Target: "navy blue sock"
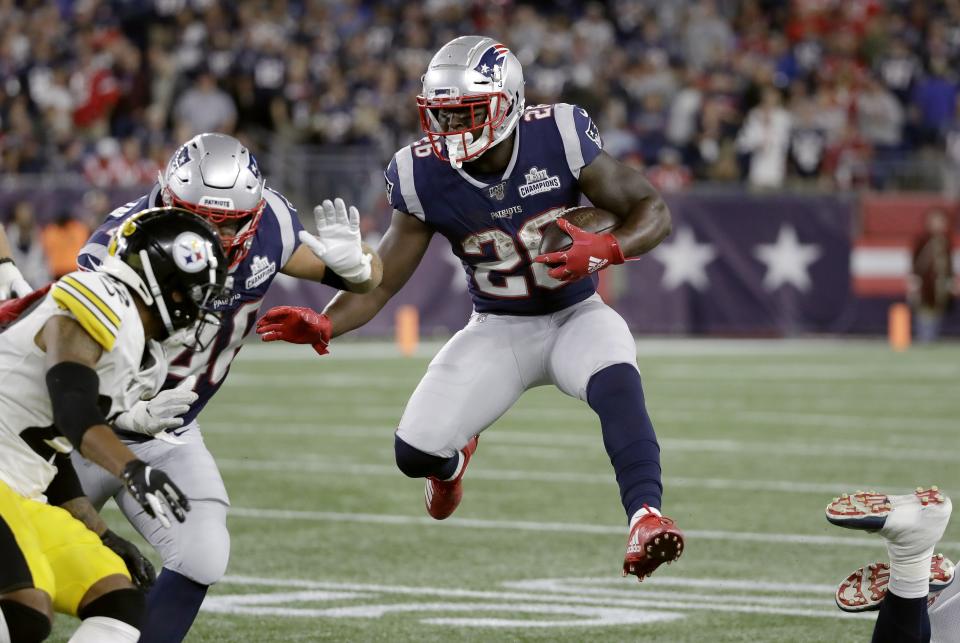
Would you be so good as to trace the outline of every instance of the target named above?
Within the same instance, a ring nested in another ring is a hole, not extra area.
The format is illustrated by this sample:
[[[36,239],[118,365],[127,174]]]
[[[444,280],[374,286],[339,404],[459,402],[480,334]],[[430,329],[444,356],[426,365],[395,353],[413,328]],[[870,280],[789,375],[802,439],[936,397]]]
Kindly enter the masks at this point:
[[[207,592],[209,586],[200,584],[174,571],[164,568],[159,575],[148,595],[146,609],[141,630],[140,643],[178,643],[183,640],[194,621]]]
[[[660,450],[651,420],[646,410],[640,375],[633,365],[622,363],[610,366],[594,374],[588,383],[587,392],[588,405],[598,414],[601,421],[604,445],[614,468],[621,495],[621,500],[629,518],[645,504],[660,509],[662,494]]]
[[[445,480],[453,476],[459,463],[459,454],[446,458],[426,453],[411,446],[395,435],[395,457],[398,468],[408,477],[419,478],[430,476]]]
[[[881,604],[872,639],[872,643],[929,643],[931,634],[927,605],[927,597],[908,599],[896,595],[889,591]]]

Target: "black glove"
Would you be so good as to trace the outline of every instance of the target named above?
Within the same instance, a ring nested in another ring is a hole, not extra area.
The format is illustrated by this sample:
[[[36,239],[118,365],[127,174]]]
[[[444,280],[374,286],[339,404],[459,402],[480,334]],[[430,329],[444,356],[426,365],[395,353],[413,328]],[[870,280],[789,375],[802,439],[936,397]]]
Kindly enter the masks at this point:
[[[162,471],[151,467],[141,460],[135,459],[126,465],[121,475],[124,485],[133,497],[150,517],[157,518],[165,528],[170,528],[170,522],[163,503],[167,505],[178,522],[184,522],[186,513],[189,509],[189,502],[174,482]]]
[[[100,538],[104,545],[117,554],[125,563],[135,585],[145,591],[151,587],[156,579],[155,569],[150,561],[144,557],[137,547],[108,529]]]

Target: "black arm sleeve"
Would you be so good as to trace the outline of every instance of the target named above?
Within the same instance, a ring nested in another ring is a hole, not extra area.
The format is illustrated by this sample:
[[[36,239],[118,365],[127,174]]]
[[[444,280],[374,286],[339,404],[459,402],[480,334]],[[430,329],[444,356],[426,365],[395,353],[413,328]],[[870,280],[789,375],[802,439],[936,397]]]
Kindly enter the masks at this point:
[[[89,367],[75,362],[61,362],[50,368],[46,375],[46,382],[52,405],[54,421],[58,431],[72,443],[79,451],[83,436],[87,430],[94,426],[108,423],[99,405],[99,379],[97,373]]]
[[[53,506],[59,506],[68,501],[84,495],[80,482],[68,454],[57,453],[53,463],[57,469],[57,473],[45,491],[49,504]]]
[[[321,283],[339,290],[348,290],[346,283],[343,279],[327,266],[321,281]]]

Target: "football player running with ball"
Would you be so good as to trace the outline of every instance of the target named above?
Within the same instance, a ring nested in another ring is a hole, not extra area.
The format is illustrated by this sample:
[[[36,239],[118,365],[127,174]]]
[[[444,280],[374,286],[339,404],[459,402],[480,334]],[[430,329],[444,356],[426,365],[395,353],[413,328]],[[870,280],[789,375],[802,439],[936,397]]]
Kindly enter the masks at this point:
[[[201,343],[182,347],[166,341],[169,372],[163,392],[115,419],[119,435],[142,460],[171,472],[191,502],[191,520],[167,530],[158,529],[129,498],[126,490],[94,464],[77,457],[74,462],[83,488],[97,508],[112,496],[130,521],[163,558],[163,568],[148,598],[142,643],[181,641],[193,623],[209,587],[224,575],[231,550],[226,518],[229,501],[218,467],[204,443],[196,418],[224,381],[244,339],[252,329],[263,298],[278,272],[357,292],[370,291],[380,283],[380,261],[372,251],[361,244],[358,211],[339,200],[325,202],[314,210],[318,236],[305,232],[291,203],[279,193],[267,187],[255,158],[236,138],[210,133],[195,136],[178,149],[150,193],[113,211],[80,252],[79,266],[94,270],[106,252],[110,232],[141,210],[162,205],[175,206],[203,216],[218,229],[233,281],[233,292],[213,303],[222,320],[218,328],[209,328]]]
[[[440,49],[429,64],[418,101],[425,138],[398,151],[385,171],[387,195],[395,213],[379,249],[384,265],[384,281],[368,295],[339,294],[320,316],[307,308],[281,307],[270,310],[256,329],[265,339],[320,345],[369,321],[405,284],[421,260],[435,231],[446,237],[465,268],[475,311],[468,324],[439,351],[407,404],[394,438],[397,467],[407,476],[426,478],[425,498],[428,514],[439,520],[451,515],[462,498],[461,480],[482,431],[495,422],[527,389],[548,383],[589,404],[600,418],[604,443],[614,469],[630,527],[622,572],[642,579],[682,554],[683,536],[674,521],[660,514],[662,490],[659,445],[645,405],[633,338],[624,320],[598,297],[593,272],[652,250],[671,232],[670,214],[661,197],[641,174],[619,163],[603,151],[599,131],[585,110],[569,104],[525,106],[521,65],[512,52],[489,37],[468,36],[455,39]],[[620,221],[612,233],[594,235],[559,219],[557,223],[574,241],[566,252],[538,255],[543,232],[564,210],[579,204],[582,195]]]
[[[135,642],[140,636],[145,598],[131,581],[128,564],[138,585],[149,584],[152,569],[132,545],[110,532],[84,496],[68,455],[76,448],[124,488],[131,504],[144,515],[143,524],[160,531],[184,521],[190,504],[167,473],[142,461],[116,437],[107,418],[132,406],[142,394],[152,395],[162,386],[166,365],[153,362],[162,352],[157,341],[181,330],[190,331],[214,318],[210,303],[224,294],[228,268],[215,229],[195,214],[165,208],[146,211],[124,223],[97,271],[68,273],[0,335],[0,643],[41,641],[49,634],[54,611],[77,616],[83,621],[70,643]]]

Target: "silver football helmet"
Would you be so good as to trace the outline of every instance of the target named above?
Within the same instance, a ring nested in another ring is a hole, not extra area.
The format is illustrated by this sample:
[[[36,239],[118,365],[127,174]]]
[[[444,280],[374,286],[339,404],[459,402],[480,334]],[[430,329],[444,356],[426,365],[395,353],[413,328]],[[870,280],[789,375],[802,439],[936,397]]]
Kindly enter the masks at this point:
[[[476,158],[488,149],[509,138],[524,110],[524,86],[521,66],[515,55],[505,46],[488,37],[476,36],[461,36],[447,43],[433,57],[422,79],[423,86],[422,93],[417,98],[422,128],[427,135],[437,156],[459,168],[463,162]],[[470,117],[461,128],[451,128],[449,122],[441,123],[441,110],[457,110]]]
[[[159,177],[163,203],[202,215],[219,229],[223,246],[231,267],[236,266],[248,253],[265,205],[263,196],[264,180],[254,156],[236,138],[220,133],[204,133],[194,137],[181,146],[171,158],[165,171]]]

